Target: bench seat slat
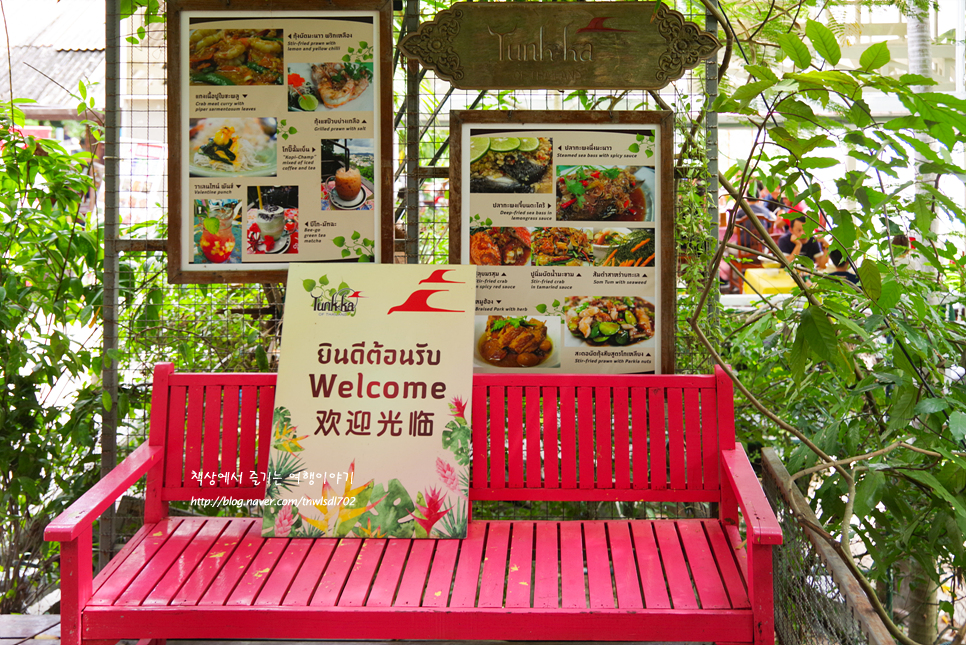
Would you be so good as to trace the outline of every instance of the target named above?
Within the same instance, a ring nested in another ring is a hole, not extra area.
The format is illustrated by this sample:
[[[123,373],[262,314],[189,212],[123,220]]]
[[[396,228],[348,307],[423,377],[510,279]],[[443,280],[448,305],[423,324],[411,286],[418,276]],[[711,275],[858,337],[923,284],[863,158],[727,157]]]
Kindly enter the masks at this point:
[[[652,521],[643,521],[631,523],[638,568],[640,573],[645,609],[658,608],[662,609],[671,607],[661,556],[658,550]]]
[[[507,570],[508,551],[511,522],[489,522],[489,528],[487,533],[484,559],[477,607],[502,607]]]
[[[140,605],[191,543],[206,521],[202,518],[185,518],[176,530],[164,544],[150,559],[146,565],[120,596],[115,603],[119,605]]]
[[[282,602],[282,606],[291,606],[304,607],[308,605],[328,564],[337,543],[335,540],[312,540],[312,545]]]
[[[92,587],[92,594],[96,594],[97,592],[104,583],[126,560],[137,548],[141,541],[147,536],[150,529],[153,528],[153,524],[142,526],[122,548],[110,561],[107,566],[103,569],[93,578]]]
[[[235,550],[256,523],[260,529],[260,523],[257,519],[231,519],[218,539],[209,549],[171,600],[171,605],[195,605],[204,595],[223,567],[227,564]],[[217,522],[211,518],[210,523]]]
[[[666,521],[654,522],[655,533],[670,592],[672,607],[676,609],[695,609],[699,606],[694,594],[690,574],[677,530],[676,522]]]
[[[414,540],[405,564],[405,568],[395,602],[393,603],[393,607],[417,607],[421,605],[425,587],[437,540],[426,539]]]
[[[142,604],[162,606],[168,605],[186,582],[189,576],[209,552],[212,545],[229,525],[218,520],[205,521],[204,525],[197,533]]]
[[[366,600],[388,540],[372,538],[364,540],[357,560],[353,567],[348,580],[338,602],[339,606],[350,607],[364,606]]]
[[[258,595],[254,604],[260,606],[277,606],[281,604],[286,594],[289,590],[296,575],[310,551],[313,540],[290,540],[279,561],[273,569],[269,578]]]
[[[448,605],[460,543],[460,540],[438,540],[424,596],[423,607],[444,607]]]
[[[401,575],[412,543],[405,540],[389,540],[389,542],[373,587],[366,603],[366,607],[390,607],[393,603]]]
[[[745,609],[750,608],[750,604],[742,577],[739,573],[732,551],[728,547],[727,538],[720,524],[711,522],[705,525],[715,558],[731,602],[731,606],[737,609]]]
[[[560,544],[561,598],[561,608],[587,608],[584,580],[584,561],[582,529],[581,524],[574,522],[561,522],[559,526]]]
[[[610,522],[608,526],[608,534],[613,564],[613,571],[618,607],[623,608],[643,608],[642,596],[630,533],[630,524],[622,522]]]
[[[331,557],[319,584],[309,604],[313,606],[323,606],[328,607],[335,606],[347,580],[362,544],[364,540],[356,539],[341,539]]]
[[[533,558],[533,547],[534,524],[530,522],[513,522],[508,573],[507,576],[506,607],[531,607],[531,578]]]
[[[91,598],[89,604],[94,606],[103,605],[112,605],[146,566],[154,555],[175,532],[182,522],[181,518],[167,518],[153,526],[148,534],[142,539],[120,567],[110,576]]]
[[[559,603],[558,548],[558,531],[556,522],[538,522],[536,526],[536,550],[535,548],[533,608],[557,608]]]
[[[701,522],[693,520],[677,521],[678,528],[688,561],[701,607],[706,608],[722,609],[731,607],[715,562],[711,547],[706,536]]]
[[[586,552],[587,582],[591,609],[615,608],[613,585],[610,569],[610,562],[605,525],[603,521],[583,522]]]
[[[477,591],[482,562],[487,526],[484,522],[472,522],[468,523],[467,537],[461,541],[461,547],[456,570],[450,607],[456,608],[476,606]]]
[[[218,573],[200,600],[198,605],[224,605],[233,591],[236,585],[246,571],[264,543],[261,537],[261,521],[251,523],[248,531]]]
[[[253,559],[226,602],[227,605],[238,606],[248,606],[252,605],[273,571],[276,564],[284,552],[289,540],[285,538],[269,538],[264,541],[259,550],[257,556]]]

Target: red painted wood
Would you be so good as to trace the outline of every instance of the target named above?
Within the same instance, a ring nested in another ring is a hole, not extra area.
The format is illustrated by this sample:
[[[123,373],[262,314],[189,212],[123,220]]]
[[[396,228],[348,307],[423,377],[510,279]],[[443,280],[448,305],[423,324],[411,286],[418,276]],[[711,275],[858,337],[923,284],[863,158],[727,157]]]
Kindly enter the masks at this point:
[[[215,385],[219,386],[230,385],[261,387],[266,385],[274,387],[277,375],[273,373],[233,373],[213,372],[207,373],[175,372],[169,376],[169,382],[171,386],[184,386],[197,385],[202,386]]]
[[[781,529],[742,446],[738,445],[735,449],[722,451],[722,469],[725,475],[726,484],[733,490],[738,503],[742,511],[749,534],[749,542],[756,544],[782,544]]]
[[[684,391],[684,402],[685,448],[685,456],[687,464],[687,489],[692,490],[704,490],[704,484],[702,475],[703,469],[701,430],[702,421],[699,403],[699,390],[695,388],[689,388]]]
[[[202,385],[190,385],[187,390],[187,404],[184,461],[184,470],[181,481],[181,486],[191,489],[203,487],[197,477],[204,472],[202,468],[202,453],[204,389]]]
[[[261,547],[228,599],[226,604],[233,606],[251,606],[269,578],[277,563],[287,547],[289,540],[285,538],[268,538],[263,540]]]
[[[632,608],[636,609],[643,608],[641,587],[637,572],[637,565],[630,530],[631,522],[607,522],[607,529],[613,565],[614,586],[616,591],[618,607],[626,609]]]
[[[525,413],[526,417],[525,428],[526,454],[526,486],[530,488],[540,488],[544,486],[541,470],[541,430],[540,387],[527,387],[525,391]]]
[[[702,520],[678,520],[677,525],[701,607],[705,609],[710,608],[718,609],[731,607],[714,559],[710,544],[705,534]]]
[[[317,607],[321,606],[331,607],[336,604],[350,573],[362,544],[362,540],[356,539],[341,539],[331,557],[328,565],[311,600],[310,605]]]
[[[255,600],[254,604],[260,606],[279,606],[290,588],[295,577],[313,545],[313,540],[301,539],[291,539],[280,558],[272,568],[269,576]]]
[[[667,486],[666,445],[665,414],[665,390],[660,388],[649,388],[649,438],[650,476],[651,488],[655,490],[665,490]]]
[[[224,396],[223,431],[221,463],[220,472],[228,475],[219,481],[218,485],[223,488],[231,488],[238,487],[240,483],[238,461],[239,409],[240,389],[238,385],[224,387]]]
[[[561,448],[561,488],[568,489],[577,489],[577,447],[576,424],[576,389],[570,386],[560,387],[560,426]]]
[[[669,388],[666,395],[667,399],[669,475],[670,482],[669,489],[682,490],[686,485],[685,457],[685,447],[682,400],[682,390],[678,388]]]
[[[88,527],[75,538],[69,541],[64,541],[61,548],[61,641],[66,645],[80,645],[82,641],[82,610],[91,596],[92,582],[91,578],[92,564],[92,530]]]
[[[715,366],[714,376],[716,389],[718,428],[717,434],[720,438],[720,450],[731,450],[735,445],[734,410],[734,403],[733,388],[731,380],[720,366]]]
[[[472,471],[472,487],[477,488],[488,487],[488,469],[487,440],[488,436],[487,415],[488,406],[487,399],[487,390],[485,386],[475,384],[473,390],[472,419],[472,449],[473,453],[472,460],[474,467]]]
[[[648,472],[648,446],[647,427],[648,423],[647,408],[647,390],[642,387],[635,387],[631,390],[631,438],[633,449],[633,489],[644,489],[649,487],[650,483]]]
[[[718,419],[720,412],[719,404],[714,391],[706,389],[701,391],[700,400],[702,411],[702,421],[701,425],[702,439],[702,452],[704,488],[710,490],[719,490],[720,486],[719,468],[720,454]]]
[[[613,488],[613,458],[612,454],[613,444],[611,421],[611,402],[610,398],[611,392],[608,388],[595,388],[596,420],[596,459],[597,465],[596,488]]]
[[[205,475],[202,485],[206,487],[217,487],[219,482],[217,475],[221,474],[221,469],[219,465],[219,458],[221,438],[222,413],[221,404],[222,388],[218,386],[210,386],[205,389],[205,399],[202,458],[202,471]]]
[[[304,540],[312,543],[310,549],[282,601],[282,606],[293,606],[303,608],[308,605],[328,564],[338,542],[334,539],[328,538],[320,538],[311,540]]]
[[[252,476],[256,466],[255,455],[256,438],[257,432],[256,426],[257,404],[257,389],[252,386],[241,386],[241,417],[239,441],[240,474],[243,486],[255,486],[256,478]]]
[[[502,488],[506,486],[505,437],[506,416],[504,410],[506,395],[503,387],[491,387],[490,392],[490,472],[489,479],[491,488]]]
[[[437,542],[425,591],[422,606],[427,607],[446,607],[449,602],[450,591],[456,567],[456,561],[461,541],[452,539],[444,539]]]
[[[613,425],[614,461],[614,485],[618,488],[631,488],[630,458],[631,452],[629,427],[628,388],[624,387],[614,388],[613,401],[613,409],[614,421]]]
[[[749,544],[749,594],[754,615],[754,645],[770,645],[775,642],[774,627],[773,561],[771,545]]]
[[[594,421],[593,388],[585,387],[577,387],[577,448],[579,488],[584,489],[590,489],[595,488],[595,479]]]
[[[125,560],[124,564],[117,569],[100,587],[89,602],[93,605],[112,605],[136,578],[152,558],[176,530],[181,523],[182,519],[166,519],[154,526],[151,531],[139,543],[137,547]]]
[[[476,597],[488,525],[488,522],[469,522],[467,533],[467,537],[461,541],[461,545],[450,603],[450,607],[457,608],[470,608],[476,606]]]
[[[507,405],[508,479],[508,488],[520,488],[524,487],[523,397],[523,389],[519,387],[513,387],[506,390]]]
[[[685,634],[703,641],[737,641],[743,638],[750,642],[752,615],[749,611],[721,610],[702,611],[699,619],[692,613],[663,610],[643,610],[639,613],[620,610],[589,612],[585,610],[557,610],[552,616],[536,619],[532,610],[499,608],[446,612],[421,608],[344,608],[337,615],[321,608],[287,608],[233,607],[196,610],[164,608],[138,608],[121,611],[115,608],[95,608],[85,615],[85,635],[97,639],[122,639],[135,623],[141,633],[162,635],[171,639],[251,640],[278,639],[317,640],[322,633],[327,640],[375,639],[385,641],[402,634],[411,639],[465,640],[468,634],[480,640],[510,640],[544,638],[550,641],[599,641],[603,635],[634,641],[671,641]]]
[[[361,549],[344,588],[338,602],[339,607],[359,607],[364,605],[386,546],[388,539],[365,539],[362,544]]]
[[[164,486],[182,486],[182,470],[185,452],[185,434],[187,407],[187,389],[183,387],[177,387],[171,386],[167,419],[168,426],[165,444],[165,471]]]
[[[407,560],[412,541],[404,540],[390,539],[372,589],[366,602],[366,607],[390,607],[393,603],[404,566]]]
[[[690,575],[674,521],[658,521],[653,524],[670,594],[670,598],[674,609],[693,609],[698,607],[697,600],[694,595]]]
[[[421,539],[413,541],[394,604],[395,607],[417,607],[421,605],[425,587],[437,540]]]
[[[113,470],[84,494],[46,527],[44,535],[46,541],[68,541],[76,538],[86,529],[125,491],[155,464],[160,462],[163,452],[163,447],[144,444],[136,449]]]
[[[736,564],[734,552],[730,549],[727,538],[719,522],[707,522],[705,526],[715,559],[729,598],[732,607],[738,609],[750,608],[750,606],[743,580]]]
[[[591,609],[614,608],[615,605],[605,524],[603,521],[583,522],[585,546],[589,599]]]
[[[269,453],[269,441],[272,431],[272,423],[274,411],[274,401],[275,387],[260,387],[259,392],[259,404],[258,435],[261,439],[258,443],[259,449],[257,457],[257,472],[262,473],[267,473]],[[263,477],[256,485],[264,492],[266,481]]]
[[[230,559],[235,550],[249,532],[254,531],[256,535],[260,530],[260,521],[253,519],[235,519],[229,521],[219,537],[203,556],[201,560],[188,575],[185,582],[172,598],[169,604],[174,605],[196,605]],[[219,520],[208,520],[214,522]]]
[[[487,386],[518,386],[525,387],[533,384],[534,377],[538,377],[541,384],[553,387],[574,387],[587,384],[590,378],[594,385],[600,387],[630,386],[655,387],[716,387],[716,379],[715,375],[694,375],[674,374],[670,375],[572,374],[542,374],[536,375],[523,370],[514,372],[506,371],[498,373],[474,374],[474,385]]]
[[[531,583],[534,548],[534,524],[529,522],[513,522],[512,527],[512,533],[506,587],[505,607],[531,607]]]
[[[470,491],[470,500],[576,501],[647,501],[670,502],[713,502],[721,499],[717,491],[685,490],[675,491],[663,490],[657,491],[645,489],[591,489],[587,490],[577,489],[474,489]]]
[[[581,526],[579,522],[561,522],[559,526],[560,546],[561,602],[561,608],[586,608],[587,604],[584,583],[584,564],[583,541]]]
[[[151,556],[149,560],[116,601],[116,605],[137,605],[141,604],[190,544],[205,523],[204,518],[185,518],[174,532],[158,551]]]
[[[556,522],[537,522],[536,527],[536,547],[535,551],[533,608],[555,608],[559,607],[558,572],[558,526]]]
[[[172,363],[163,363],[155,366],[153,379],[150,426],[148,441],[150,445],[163,448],[166,440],[169,411],[169,378],[175,369]],[[145,491],[145,523],[156,523],[168,515],[168,505],[161,500],[161,489],[164,484],[164,464],[162,458],[148,470]]]
[[[666,581],[666,577],[654,533],[654,521],[640,521],[631,523],[634,546],[644,599],[644,607],[651,609],[671,608]]]
[[[509,541],[511,522],[489,522],[489,528],[486,541],[485,553],[478,597],[477,607],[503,607],[504,587],[506,579]]]
[[[153,527],[155,522],[141,527],[132,537],[110,561],[106,567],[96,574],[92,582],[92,592],[96,592],[100,587],[126,559],[137,547],[137,546],[148,534]]]
[[[546,488],[557,488],[559,484],[558,446],[557,393],[555,388],[542,387],[543,409],[544,447],[543,451],[544,465],[544,480]]]
[[[198,603],[200,605],[224,605],[234,589],[257,555],[265,540],[260,536],[261,527],[259,522],[251,525],[248,531],[233,551],[228,560],[220,570]]]

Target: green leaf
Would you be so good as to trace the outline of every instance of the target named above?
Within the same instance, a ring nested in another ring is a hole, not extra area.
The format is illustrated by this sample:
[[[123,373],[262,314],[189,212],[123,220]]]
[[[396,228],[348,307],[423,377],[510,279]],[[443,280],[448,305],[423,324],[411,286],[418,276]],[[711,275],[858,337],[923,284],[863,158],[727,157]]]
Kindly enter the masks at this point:
[[[338,236],[338,237],[332,239],[333,244],[337,246],[338,247],[343,247],[345,244],[345,237],[343,236]]]
[[[545,304],[539,304],[535,306],[535,308],[539,313],[543,314],[545,313],[547,309],[547,305]]]
[[[966,533],[966,507],[958,497],[951,494],[939,481],[935,476],[928,472],[919,470],[908,469],[903,472],[913,479],[918,481],[928,487],[937,496],[952,506],[955,511],[954,518],[958,526]]]
[[[831,362],[833,361],[837,345],[837,340],[834,328],[823,309],[813,307],[806,308],[802,313],[799,330],[805,335],[805,340],[810,350],[822,359]]]
[[[354,231],[351,236],[352,241],[353,240],[357,240],[361,237],[361,233],[357,232],[359,231]]]
[[[799,69],[805,69],[809,67],[811,63],[811,55],[807,47],[796,34],[789,33],[778,36],[777,40],[782,50],[793,62]]]
[[[628,148],[629,151],[633,153],[639,153],[640,149],[640,147],[638,143],[632,143]]]
[[[105,391],[101,395],[101,402],[103,407],[106,412],[110,412],[113,408],[113,404],[111,396],[109,392]]]
[[[950,414],[949,421],[949,428],[954,438],[958,441],[962,442],[966,437],[966,414],[957,410]]]
[[[86,100],[87,96],[87,88],[85,83],[82,79],[78,83],[78,88],[80,96],[82,100]]]
[[[801,383],[807,363],[807,352],[805,346],[805,336],[800,325],[796,335],[795,340],[792,346],[789,358],[790,368],[793,379],[796,383]]]
[[[315,280],[309,279],[305,279],[302,283],[303,287],[305,291],[311,293],[314,288],[315,288],[317,284]]]
[[[927,398],[922,400],[915,406],[915,414],[931,414],[948,409],[949,404],[945,399],[933,398]]]
[[[880,42],[870,46],[864,50],[860,57],[860,64],[863,70],[867,72],[879,69],[891,61],[891,54],[886,42]]]
[[[730,98],[736,101],[744,101],[759,96],[764,90],[773,86],[776,81],[766,80],[748,83],[737,89]]]
[[[856,495],[854,507],[854,512],[856,516],[862,518],[868,516],[872,509],[878,504],[880,497],[880,493],[886,482],[885,477],[879,470],[872,470],[862,478],[856,489]]]
[[[900,286],[893,280],[882,283],[882,291],[880,296],[877,300],[878,304],[883,310],[888,311],[895,307],[898,303],[900,299],[901,293]]]
[[[809,19],[806,24],[806,34],[819,54],[829,63],[833,66],[837,65],[841,58],[841,50],[836,38],[830,29],[824,25],[816,21]]]
[[[269,363],[266,350],[263,346],[260,345],[255,348],[254,356],[255,355],[256,362],[260,370],[265,371],[269,371]]]
[[[871,300],[878,301],[882,294],[882,285],[881,276],[877,264],[873,260],[866,258],[858,268],[858,276],[860,279],[860,285]]]
[[[747,65],[744,69],[755,77],[760,80],[768,80],[777,83],[779,80],[778,76],[769,68],[761,65]]]
[[[829,168],[839,164],[841,162],[837,159],[824,157],[804,157],[797,164],[798,167],[802,169],[808,169]]]

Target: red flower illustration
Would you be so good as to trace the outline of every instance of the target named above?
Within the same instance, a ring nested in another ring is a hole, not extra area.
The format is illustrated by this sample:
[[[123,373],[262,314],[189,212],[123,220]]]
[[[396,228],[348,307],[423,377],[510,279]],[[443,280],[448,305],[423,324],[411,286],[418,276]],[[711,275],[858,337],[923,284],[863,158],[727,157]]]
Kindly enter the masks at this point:
[[[465,416],[467,401],[462,400],[458,395],[451,400],[450,404],[451,416],[465,418]]]
[[[415,504],[416,508],[423,517],[419,517],[413,513],[411,514],[415,520],[426,532],[428,537],[431,533],[432,527],[448,512],[453,508],[441,509],[444,499],[440,491],[435,488],[432,488],[425,493],[426,501],[426,505],[422,506],[417,501]]]
[[[441,458],[437,458],[436,463],[436,469],[441,481],[451,490],[458,493],[457,478],[455,470],[451,464],[444,462]]]
[[[305,79],[296,73],[289,74],[287,79],[287,83],[294,88],[300,88],[305,83]]]

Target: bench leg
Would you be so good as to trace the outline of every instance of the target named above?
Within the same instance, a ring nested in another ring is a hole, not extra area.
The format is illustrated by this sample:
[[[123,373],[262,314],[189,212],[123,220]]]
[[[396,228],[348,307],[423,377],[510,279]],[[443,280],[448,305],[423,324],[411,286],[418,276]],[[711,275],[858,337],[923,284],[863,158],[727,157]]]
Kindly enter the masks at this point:
[[[754,645],[775,645],[774,611],[773,572],[772,545],[749,544],[749,576],[750,580],[749,591],[753,591],[752,600],[754,616]]]
[[[87,527],[76,539],[61,543],[61,641],[63,645],[81,645],[82,641],[81,609],[90,597],[92,588],[92,537],[91,528]]]

